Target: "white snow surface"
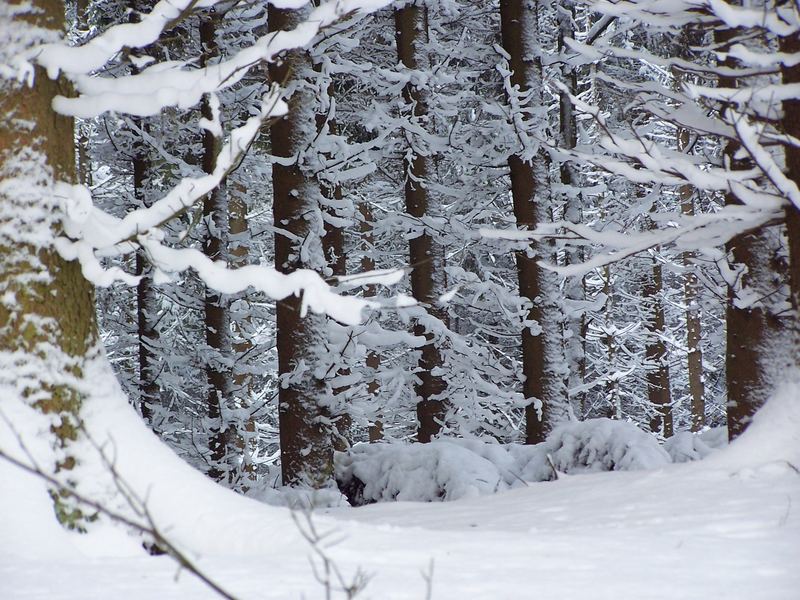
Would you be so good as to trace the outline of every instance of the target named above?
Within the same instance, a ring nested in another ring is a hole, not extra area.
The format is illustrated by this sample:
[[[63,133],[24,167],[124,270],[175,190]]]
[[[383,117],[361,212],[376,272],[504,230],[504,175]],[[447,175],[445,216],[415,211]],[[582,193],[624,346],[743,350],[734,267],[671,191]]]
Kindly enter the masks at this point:
[[[734,443],[703,460],[644,470],[563,475],[556,481],[536,483],[506,492],[443,503],[391,502],[359,508],[341,507],[313,513],[317,530],[330,533],[324,548],[347,578],[359,567],[373,576],[360,599],[425,599],[425,573],[432,571],[431,599],[523,598],[564,600],[607,599],[797,599],[800,579],[800,382],[785,385],[755,418],[750,428]],[[287,509],[265,505],[219,487],[180,461],[146,429],[124,398],[107,364],[102,360],[88,372],[92,385],[85,409],[85,424],[94,442],[102,445],[123,480],[144,498],[157,525],[213,578],[238,598],[325,598],[325,590],[314,578],[309,562],[310,549]],[[202,599],[216,596],[188,572],[179,573],[170,558],[144,555],[136,539],[119,527],[106,523],[93,524],[88,535],[71,534],[56,527],[42,483],[0,462],[0,599]],[[113,504],[118,501],[106,470],[89,443],[78,449],[80,490]],[[36,439],[26,437],[40,425],[13,395],[2,394],[0,408],[11,421],[28,416],[24,429],[16,427],[36,455]],[[12,451],[17,440],[0,419],[0,447]]]

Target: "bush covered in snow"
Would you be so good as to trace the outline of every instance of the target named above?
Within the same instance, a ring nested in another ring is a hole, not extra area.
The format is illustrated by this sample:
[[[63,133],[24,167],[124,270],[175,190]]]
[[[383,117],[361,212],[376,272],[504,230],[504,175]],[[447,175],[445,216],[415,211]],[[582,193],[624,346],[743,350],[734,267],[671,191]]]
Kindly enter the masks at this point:
[[[554,478],[553,468],[567,474],[598,471],[655,469],[670,463],[671,457],[658,443],[654,437],[640,430],[632,423],[607,419],[593,419],[563,425],[555,429],[544,443],[535,445],[502,445],[474,439],[442,439],[426,444],[361,444],[344,453],[337,453],[335,462],[337,483],[352,505],[359,505],[384,501],[445,501],[490,494],[524,485],[528,482],[544,481]]]
[[[665,441],[663,447],[669,454],[673,462],[677,463],[700,460],[717,450],[727,445],[728,441],[726,427],[717,427],[698,433],[686,431],[679,432]]]

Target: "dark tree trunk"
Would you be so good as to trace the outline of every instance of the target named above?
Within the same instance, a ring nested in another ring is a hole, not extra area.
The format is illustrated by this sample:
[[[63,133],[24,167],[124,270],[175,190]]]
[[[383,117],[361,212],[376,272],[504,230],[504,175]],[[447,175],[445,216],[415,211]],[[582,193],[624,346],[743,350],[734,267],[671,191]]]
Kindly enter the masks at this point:
[[[334,277],[346,276],[345,232],[343,227],[335,222],[340,218],[338,211],[346,205],[341,185],[320,180],[320,191],[323,203],[324,233],[322,244],[327,266]],[[333,445],[336,451],[346,451],[351,445],[352,418],[347,411],[338,410],[331,415],[335,424]],[[330,113],[317,113],[316,118],[317,132],[321,132],[326,126],[330,135],[338,135],[338,128],[336,120]],[[334,407],[346,407],[349,386],[331,388]],[[335,87],[331,81],[327,87],[327,96],[332,102],[335,96]],[[350,375],[350,371],[347,367],[336,371],[334,377]],[[319,66],[315,64],[315,71],[320,71]],[[326,155],[327,160],[332,157]]]
[[[695,256],[693,252],[689,251],[682,254],[682,261],[686,270],[684,277],[684,300],[686,308],[685,316],[686,322],[687,359],[689,390],[691,401],[691,430],[695,432],[701,431],[705,424],[705,405],[701,342],[702,336],[701,316],[699,300],[699,282],[695,270],[694,260]],[[689,185],[680,186],[679,192],[682,215],[691,216],[695,214],[694,203],[695,192],[693,187]],[[687,148],[689,141],[689,131],[681,128],[678,132],[678,149],[683,151]]]
[[[310,372],[282,383],[279,392],[279,419],[283,484],[306,484],[318,487],[327,484],[332,474],[332,438],[327,411],[319,402],[326,396],[326,385]],[[277,269],[286,274],[308,266],[301,261],[296,240],[305,240],[308,235],[315,235],[306,216],[318,212],[314,181],[305,175],[298,164],[283,165],[275,163],[273,167],[273,217],[276,228],[275,241],[275,260]],[[285,378],[304,362],[311,370],[317,362],[316,354],[325,330],[325,317],[309,314],[304,318],[300,316],[301,298],[293,296],[277,302],[277,346],[280,375]],[[306,91],[298,90],[289,98],[289,115],[272,123],[270,132],[273,155],[286,158],[293,157],[308,144],[304,133],[314,122],[314,98]],[[293,50],[287,53],[281,63],[270,63],[269,70],[271,81],[283,82],[313,68],[306,51]],[[276,8],[270,4],[268,16],[269,31],[293,28],[302,21],[302,12]]]
[[[158,302],[155,285],[153,283],[148,262],[140,252],[136,254],[136,273],[142,277],[136,288],[139,383],[139,407],[142,417],[150,426],[154,426],[153,415],[154,409],[160,402],[160,390],[157,378],[160,370],[157,349],[159,334],[156,326],[158,319]],[[135,130],[131,134],[138,136],[133,145],[133,187],[137,208],[149,207],[151,203],[146,190],[151,166],[147,143]],[[141,12],[152,9],[152,0],[140,0],[134,4],[130,17],[131,22],[138,22]],[[134,117],[133,121],[138,129],[145,132],[149,130],[147,120]],[[140,70],[133,64],[130,71],[135,74]]]
[[[218,480],[229,477],[236,450],[231,443],[235,437],[235,426],[228,424],[224,414],[230,407],[233,385],[231,368],[224,363],[232,356],[229,299],[206,286],[204,306],[205,318],[205,334],[208,351],[207,362],[205,366],[208,386],[207,407],[211,426],[209,432],[210,467],[208,475]],[[223,181],[219,186],[206,196],[203,203],[203,217],[205,225],[204,253],[212,260],[228,261],[228,234],[229,220],[226,185]],[[200,39],[202,47],[202,61],[203,67],[218,54],[216,39],[217,17],[211,15],[200,23]],[[211,131],[205,130],[203,134],[203,170],[207,173],[212,173],[216,166],[216,160],[223,141]],[[203,116],[209,120],[213,118],[210,99],[207,95],[202,104]]]
[[[786,210],[786,218],[789,247],[789,274],[792,305],[795,311],[795,328],[796,336],[800,336],[798,329],[798,311],[800,311],[800,207],[790,204]],[[800,100],[796,97],[783,102],[783,132],[797,139],[800,138]],[[800,147],[786,144],[785,149],[786,172],[788,177],[800,187]],[[781,51],[794,56],[800,56],[800,35],[796,34],[781,40]],[[782,66],[782,76],[784,84],[795,84],[800,83],[800,63],[790,67]],[[795,348],[795,364],[800,363],[800,348]]]
[[[433,371],[442,366],[442,354],[434,339],[434,334],[418,323],[414,329],[415,335],[425,337],[427,341],[420,351],[417,393],[418,442],[429,442],[440,430],[446,416],[446,383],[440,375],[434,375]],[[426,227],[424,233],[408,241],[411,267],[411,284],[413,297],[424,306],[430,314],[447,325],[448,319],[446,311],[438,306],[437,300],[446,290],[444,248]],[[429,176],[431,158],[419,139],[411,133],[406,133],[411,150],[411,158],[404,160],[405,197],[407,213],[417,221],[436,214],[435,206],[426,187],[426,181]],[[423,5],[411,4],[395,11],[396,39],[399,60],[408,69],[424,68],[427,60],[420,46],[428,41],[427,10]],[[407,107],[411,107],[411,118],[420,126],[425,128],[428,108],[428,92],[409,83],[404,89],[403,96]]]
[[[646,376],[648,387],[648,397],[651,408],[655,410],[655,415],[650,421],[651,430],[666,437],[671,437],[673,433],[673,418],[671,405],[670,382],[666,348],[663,339],[665,328],[665,319],[663,303],[661,298],[663,290],[663,277],[662,268],[656,257],[653,257],[651,277],[647,278],[643,288],[643,300],[647,303],[650,314],[647,323],[648,333],[645,352],[647,361]]]
[[[581,312],[579,316],[570,317],[564,321],[566,335],[564,337],[565,354],[570,366],[569,388],[574,389],[583,385],[586,371],[586,347],[585,336],[587,325],[585,313]],[[583,210],[581,196],[576,189],[578,182],[574,166],[568,161],[563,161],[560,166],[560,178],[565,190],[564,207],[564,217],[567,221],[578,224],[583,222]],[[562,148],[575,148],[577,141],[577,124],[574,106],[568,94],[562,91],[559,100],[559,142]],[[573,6],[558,8],[558,48],[560,54],[565,55],[568,51],[565,39],[575,37],[574,22],[575,10]],[[572,277],[567,279],[564,286],[564,294],[567,300],[581,302],[585,300],[585,282],[583,277]],[[572,95],[578,95],[578,68],[565,62],[562,66],[561,73],[562,79]],[[585,253],[579,248],[567,248],[565,254],[565,264],[577,264],[583,262]],[[585,409],[585,392],[577,392],[574,398],[570,395],[570,404],[582,414]]]
[[[753,415],[764,403],[771,391],[767,353],[770,338],[777,332],[777,320],[769,314],[761,302],[742,305],[734,286],[729,286],[726,313],[727,332],[726,337],[727,416],[728,436],[731,441],[742,433],[749,423]],[[726,249],[734,264],[744,269],[739,281],[740,285],[765,299],[771,295],[774,253],[776,244],[768,230],[763,228],[759,231],[738,235],[726,244]],[[736,156],[741,146],[737,140],[729,140],[723,151],[725,162],[733,171],[752,167],[750,160]],[[717,44],[723,44],[734,38],[740,31],[736,30],[716,30],[715,35]],[[719,77],[719,87],[738,88],[738,81],[731,77]],[[741,204],[733,193],[728,193],[725,198],[726,204]],[[735,59],[728,57],[721,63],[727,67],[737,67]]]
[[[374,240],[373,235],[373,217],[371,209],[367,202],[363,202],[358,206],[361,218],[359,228],[361,239],[365,246],[361,260],[361,269],[366,272],[374,270],[376,266],[372,254]],[[367,392],[373,401],[378,402],[377,394],[380,387],[376,375],[381,362],[380,356],[375,350],[369,350],[366,359],[366,366],[371,376],[367,383]],[[383,425],[379,415],[369,427],[368,436],[371,443],[383,440]],[[372,297],[376,295],[376,289],[374,285],[367,285],[364,289],[364,297]]]
[[[526,442],[531,444],[543,441],[556,422],[563,416],[566,399],[566,391],[560,370],[563,357],[562,342],[559,335],[562,320],[557,309],[551,305],[552,277],[543,273],[537,262],[548,250],[545,244],[532,243],[527,251],[516,252],[520,295],[532,303],[527,320],[537,322],[542,329],[535,335],[527,325],[522,330],[522,356],[524,377],[523,394],[530,403],[526,408]],[[532,60],[531,41],[537,33],[536,6],[522,0],[500,0],[502,44],[510,57],[511,82],[521,93],[542,88],[541,64]],[[521,154],[514,154],[508,157],[514,210],[518,229],[534,229],[547,215],[546,199],[550,193],[548,156],[541,150],[529,157],[523,155],[526,149],[520,148]]]

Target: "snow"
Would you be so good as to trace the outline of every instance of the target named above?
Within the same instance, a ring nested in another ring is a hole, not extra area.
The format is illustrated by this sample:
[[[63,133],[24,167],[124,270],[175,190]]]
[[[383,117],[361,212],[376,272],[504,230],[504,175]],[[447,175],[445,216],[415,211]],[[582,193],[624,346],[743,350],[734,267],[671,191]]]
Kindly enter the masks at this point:
[[[323,548],[348,579],[359,567],[372,576],[362,598],[415,599],[426,597],[425,572],[431,581],[432,599],[552,598],[562,600],[645,598],[791,600],[800,585],[800,476],[800,382],[782,387],[738,440],[703,460],[635,471],[602,472],[561,476],[557,481],[534,483],[507,492],[442,503],[391,502],[353,509],[345,506],[314,512],[312,519],[319,532],[331,532]],[[154,438],[126,402],[105,360],[96,362],[87,373],[92,384],[84,415],[87,430],[95,443],[100,444],[131,489],[145,500],[155,522],[216,581],[239,598],[322,598],[326,590],[315,580],[308,561],[311,550],[288,510],[262,504],[219,487],[188,467]],[[170,558],[146,556],[129,534],[117,527],[92,525],[88,535],[69,534],[54,527],[51,509],[41,483],[1,463],[0,594],[4,599],[168,598],[215,598],[214,594],[188,573],[179,573]],[[113,503],[112,484],[92,445],[85,443],[78,453],[82,460],[75,475],[81,491]],[[17,421],[23,404],[7,393],[0,400],[3,413]],[[476,453],[477,446],[466,441],[447,450],[453,469],[464,452]],[[16,443],[6,427],[0,426],[0,447],[7,449]],[[575,440],[600,440],[597,424],[589,437],[572,435]],[[503,450],[482,445],[485,458]],[[35,426],[21,432],[27,441]],[[569,435],[559,435],[566,448]]]
[[[632,423],[601,418],[578,422],[567,423],[556,428],[544,443],[535,445],[500,444],[474,439],[442,439],[426,444],[359,444],[346,453],[336,453],[336,478],[353,505],[397,500],[424,502],[449,501],[491,494],[554,478],[553,468],[560,474],[569,474],[604,471],[656,469],[671,463],[670,456],[652,436],[640,430]]]

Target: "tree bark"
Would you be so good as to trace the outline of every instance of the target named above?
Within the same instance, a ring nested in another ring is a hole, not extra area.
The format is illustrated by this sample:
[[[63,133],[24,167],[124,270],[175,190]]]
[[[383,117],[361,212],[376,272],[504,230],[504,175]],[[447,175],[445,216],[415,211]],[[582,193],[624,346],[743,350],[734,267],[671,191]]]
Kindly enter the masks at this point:
[[[279,392],[279,419],[283,484],[304,484],[320,487],[328,482],[333,473],[332,440],[329,415],[320,402],[326,395],[326,385],[312,372],[318,361],[317,353],[325,330],[325,317],[309,313],[305,318],[300,317],[301,298],[293,296],[277,302],[277,346],[281,384]],[[275,266],[282,273],[290,273],[299,268],[312,268],[318,266],[306,264],[301,256],[299,246],[309,236],[318,235],[317,230],[312,228],[310,220],[319,210],[315,192],[315,182],[306,176],[296,160],[290,164],[273,163],[273,214],[275,226]],[[289,114],[271,125],[270,134],[273,154],[283,158],[297,157],[299,152],[307,146],[306,133],[314,124],[314,99],[306,89],[298,88],[289,99]],[[285,82],[312,68],[310,59],[304,50],[288,51],[281,63],[270,63],[269,72],[272,81]],[[269,5],[268,25],[271,32],[294,28],[303,18],[302,12],[277,8]]]
[[[140,252],[136,254],[136,274],[142,277],[136,287],[139,384],[139,410],[144,420],[152,427],[154,423],[154,408],[160,404],[160,390],[157,380],[159,369],[157,350],[159,335],[156,325],[158,318],[158,300],[147,260]],[[135,131],[131,131],[131,136],[137,136],[133,144],[133,158],[132,163],[134,196],[137,204],[136,208],[149,207],[151,203],[146,189],[150,171],[150,158],[146,141]],[[152,8],[152,0],[139,0],[133,4],[129,22],[135,23],[139,21],[142,12]],[[140,131],[148,131],[147,121],[141,118],[134,118],[133,122]],[[132,64],[131,69],[132,75],[139,72],[139,68]]]
[[[685,269],[684,284],[684,292],[687,350],[687,361],[689,390],[691,401],[691,431],[696,432],[701,431],[705,424],[705,405],[701,342],[702,338],[702,330],[699,297],[699,281],[694,269],[694,252],[688,251],[683,253],[682,260]],[[680,198],[682,215],[691,216],[695,214],[694,203],[695,192],[693,186],[685,185],[679,188],[678,193]],[[685,151],[689,143],[689,130],[682,128],[678,128],[678,151]]]
[[[663,277],[662,268],[656,257],[653,257],[651,275],[644,284],[642,297],[645,302],[649,303],[649,310],[650,314],[646,325],[648,332],[645,354],[647,363],[646,370],[646,376],[648,387],[648,397],[651,408],[655,410],[655,414],[651,420],[650,424],[652,432],[659,433],[666,438],[671,437],[673,433],[673,418],[671,404],[670,381],[666,348],[662,337],[665,329],[665,317],[663,304],[661,297],[663,290]]]
[[[365,272],[374,270],[376,266],[371,253],[374,244],[373,231],[373,217],[371,209],[367,202],[363,202],[358,206],[361,218],[359,229],[362,241],[365,246],[361,260],[361,269]],[[366,359],[366,366],[371,377],[367,383],[367,392],[372,399],[377,402],[377,396],[380,386],[376,376],[377,371],[381,363],[380,355],[375,350],[369,350]],[[383,424],[379,414],[369,427],[368,436],[370,442],[374,443],[383,439]],[[373,284],[364,287],[364,297],[372,297],[376,295],[376,288]]]
[[[0,348],[0,382],[18,390],[24,398],[40,411],[52,416],[51,430],[53,445],[63,450],[54,470],[70,470],[76,463],[69,451],[69,443],[78,437],[82,396],[73,381],[82,376],[86,359],[97,339],[93,287],[84,277],[77,261],[65,261],[55,250],[51,241],[59,231],[59,201],[54,192],[54,181],[75,182],[74,128],[72,120],[55,114],[50,106],[55,94],[68,92],[65,82],[51,80],[37,67],[33,89],[15,81],[0,79]],[[31,4],[36,11],[16,15],[8,21],[0,17],[0,29],[34,27],[63,34],[65,4],[51,0],[34,0]],[[57,516],[66,525],[80,528],[83,515],[63,498],[54,494]],[[5,58],[6,48],[0,48],[0,62]]]
[[[792,305],[795,312],[794,319],[795,332],[796,337],[800,336],[800,329],[798,318],[800,311],[800,207],[790,204],[786,210],[786,219],[789,248],[789,275]],[[784,133],[800,139],[800,99],[793,98],[783,101],[783,119],[782,126]],[[786,175],[800,187],[800,148],[794,145],[786,144],[785,149]],[[800,35],[797,34],[781,39],[780,48],[782,52],[796,56],[800,55]],[[790,67],[782,66],[782,78],[784,84],[795,84],[800,83],[800,64],[796,64]],[[796,347],[799,340],[795,339],[795,364],[800,363],[800,348]]]
[[[557,307],[552,304],[557,287],[553,276],[542,272],[536,261],[549,251],[544,244],[532,243],[527,251],[518,251],[516,255],[520,295],[528,300],[531,306],[526,321],[538,323],[540,331],[535,334],[527,323],[522,332],[522,356],[524,377],[523,394],[529,403],[526,409],[526,442],[530,444],[542,442],[556,423],[566,417],[567,397],[562,374],[563,350],[560,335],[562,318]],[[522,94],[532,91],[541,96],[542,78],[541,65],[532,59],[531,41],[537,34],[536,4],[523,0],[500,0],[502,44],[510,57],[511,83]],[[508,156],[514,211],[518,229],[533,229],[546,217],[550,193],[548,157],[541,149],[526,157],[527,149],[522,147],[519,153]]]
[[[218,481],[231,475],[236,452],[233,442],[235,438],[235,426],[227,422],[225,413],[230,407],[233,384],[231,367],[226,364],[232,357],[229,299],[222,294],[206,287],[204,305],[205,336],[208,347],[205,366],[207,381],[207,411],[211,423],[208,433],[209,437],[210,463],[208,475]],[[229,218],[226,185],[224,181],[208,194],[203,201],[204,238],[203,248],[204,254],[213,260],[227,261]],[[206,66],[218,53],[216,39],[217,17],[213,15],[202,20],[199,27],[202,52],[202,66]],[[202,166],[205,173],[212,173],[216,166],[217,157],[223,142],[213,131],[204,130]],[[210,96],[205,95],[202,105],[203,117],[209,120],[213,118]]]
[[[726,368],[728,400],[727,405],[728,436],[731,441],[742,433],[752,419],[752,415],[761,407],[771,392],[771,387],[768,350],[770,339],[777,335],[778,325],[776,317],[770,315],[761,301],[743,304],[736,289],[737,285],[762,299],[768,298],[772,292],[772,274],[776,271],[773,259],[777,243],[768,230],[763,228],[759,231],[738,235],[726,244],[728,255],[742,271],[737,284],[728,286],[728,299],[726,307]],[[732,170],[750,169],[751,163],[748,159],[736,157],[741,145],[737,140],[729,139],[723,151],[724,163]],[[724,44],[738,34],[739,30],[716,30],[715,35],[717,44]],[[738,81],[732,77],[719,77],[719,87],[738,88]],[[740,204],[740,200],[730,191],[725,197],[726,204]],[[737,67],[735,59],[728,57],[721,63],[727,67]]]
[[[425,337],[426,343],[420,350],[417,375],[419,382],[415,388],[418,400],[416,409],[418,422],[417,438],[419,442],[429,442],[440,430],[446,416],[446,383],[442,376],[434,373],[442,364],[442,350],[436,342],[434,334],[418,322],[413,329],[416,336]],[[446,290],[444,248],[426,226],[423,232],[409,241],[412,295],[433,316],[448,325],[447,311],[437,305],[438,299]],[[431,158],[421,139],[407,131],[410,153],[403,163],[404,170],[406,211],[416,221],[423,222],[427,217],[436,215],[436,207],[426,186],[431,168]],[[428,41],[427,8],[415,2],[395,11],[396,39],[398,58],[408,70],[424,69],[427,62],[426,51],[420,47]],[[403,95],[406,107],[410,108],[411,118],[424,129],[428,122],[428,91],[409,82],[405,87]]]
[[[569,383],[570,390],[580,387],[584,382],[586,370],[586,345],[585,336],[587,325],[586,313],[582,311],[577,315],[570,315],[564,319],[565,332],[564,339],[565,356],[570,366]],[[559,142],[562,148],[574,149],[577,143],[577,124],[574,106],[569,96],[578,94],[578,77],[577,68],[564,61],[561,68],[562,82],[567,85],[569,93],[562,91],[559,98]],[[579,224],[583,222],[583,209],[581,195],[576,189],[578,182],[574,166],[566,160],[560,164],[560,176],[564,191],[564,218],[569,222]],[[564,57],[568,50],[565,40],[574,37],[574,6],[558,7],[558,51]],[[571,277],[566,280],[564,287],[564,294],[567,301],[583,302],[586,298],[584,277]],[[569,265],[583,262],[585,253],[579,248],[568,247],[565,252],[565,263]],[[581,416],[585,409],[585,392],[581,391],[573,397],[570,391],[570,404]]]

